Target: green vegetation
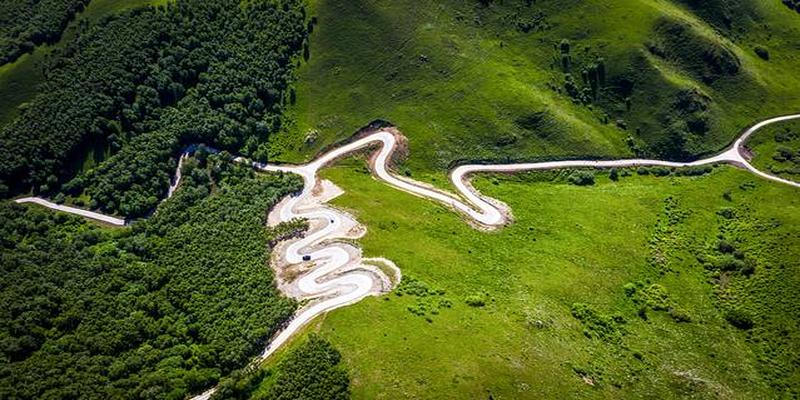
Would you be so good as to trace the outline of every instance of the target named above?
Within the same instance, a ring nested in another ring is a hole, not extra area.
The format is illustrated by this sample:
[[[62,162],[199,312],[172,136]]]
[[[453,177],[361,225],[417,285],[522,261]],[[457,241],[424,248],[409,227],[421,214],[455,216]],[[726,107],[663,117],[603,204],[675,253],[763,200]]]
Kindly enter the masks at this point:
[[[24,55],[16,62],[0,66],[0,127],[12,121],[20,112],[19,107],[25,108],[24,104],[34,96],[36,87],[43,80],[42,69],[42,65],[44,62],[44,52],[40,51],[29,55]]]
[[[800,181],[800,122],[786,122],[767,127],[753,136],[746,144],[753,154],[752,164],[763,171],[795,181]]]
[[[298,306],[278,293],[267,265],[269,248],[279,240],[301,234],[309,225],[301,219],[265,229],[265,209],[302,184],[297,177],[258,174],[231,162],[231,153],[259,160],[300,161],[348,136],[371,120],[391,121],[409,137],[409,157],[398,169],[405,175],[437,184],[448,167],[465,160],[511,161],[576,158],[656,157],[684,161],[721,150],[746,126],[762,118],[800,108],[798,0],[443,0],[435,2],[400,0],[9,0],[0,5],[0,198],[30,194],[133,218],[152,215],[128,228],[112,230],[66,215],[0,201],[0,398],[184,398],[224,379],[217,398],[318,399],[371,398],[800,398],[800,234],[800,203],[795,189],[766,182],[731,167],[582,169],[477,177],[474,186],[510,205],[515,221],[497,232],[476,231],[450,210],[370,180],[362,162],[347,162],[324,173],[347,190],[334,204],[349,209],[370,228],[363,242],[365,255],[392,258],[403,270],[396,292],[329,313],[306,340],[295,343],[267,366],[245,366]],[[800,123],[766,128],[750,141],[757,167],[797,181],[800,174]],[[222,149],[216,155],[203,146],[185,163],[183,184],[174,197],[160,205],[182,148],[197,142]]]
[[[14,61],[24,53],[32,52],[35,46],[45,43],[52,44],[58,41],[69,20],[73,18],[76,13],[83,10],[90,0],[10,0],[0,3],[0,66]]]
[[[342,138],[377,117],[393,122],[410,138],[410,158],[406,165],[418,178],[429,180],[455,161],[481,159],[503,161],[516,160],[648,156],[687,159],[721,150],[746,126],[761,118],[800,107],[795,89],[800,85],[795,69],[800,59],[792,44],[800,40],[798,16],[777,1],[585,0],[442,1],[431,3],[402,1],[316,0],[308,8],[314,22],[309,42],[309,62],[298,69],[297,102],[289,134],[272,137],[272,158],[295,162]],[[753,51],[757,46],[769,51],[768,62]]]
[[[183,399],[189,393],[201,392],[231,371],[242,367],[259,351],[275,330],[291,316],[297,305],[277,293],[270,269],[265,267],[269,259],[268,246],[274,234],[292,229],[265,230],[265,209],[302,185],[298,177],[285,175],[257,175],[216,155],[186,163],[183,183],[173,198],[162,205],[152,218],[128,228],[111,230],[98,227],[80,218],[8,202],[0,202],[0,255],[2,270],[0,286],[0,398],[106,398]]]
[[[24,54],[16,61],[0,66],[0,127],[14,120],[20,113],[19,107],[25,109],[26,103],[35,97],[38,85],[45,80],[44,71],[46,63],[50,56],[61,50],[78,36],[78,31],[82,31],[93,25],[100,23],[104,18],[126,10],[149,5],[164,4],[170,0],[128,0],[124,1],[112,0],[92,0],[84,10],[76,15],[74,20],[68,24],[59,41],[52,45],[45,44],[38,46],[29,54]]]
[[[640,306],[638,313],[640,318],[647,319],[647,311],[667,311],[672,318],[678,322],[691,322],[691,316],[677,305],[674,303],[665,287],[659,284],[647,284],[641,281],[633,283],[627,283],[623,288],[626,295],[632,299],[634,303]]]
[[[619,341],[624,331],[622,327],[626,321],[624,317],[620,315],[616,315],[610,316],[602,314],[589,305],[582,303],[574,303],[571,308],[571,313],[584,327],[583,334],[588,338],[597,338],[605,341],[614,342]]]
[[[485,194],[506,202],[514,212],[514,223],[495,233],[476,231],[449,209],[395,190],[369,178],[360,162],[345,162],[322,173],[347,191],[333,203],[348,209],[370,228],[362,242],[366,256],[384,256],[396,262],[410,280],[397,290],[403,294],[369,299],[329,314],[317,330],[340,350],[352,378],[353,398],[563,398],[718,397],[769,398],[791,397],[800,393],[798,303],[797,293],[800,243],[797,234],[799,203],[793,188],[764,181],[736,168],[720,167],[689,174],[668,170],[666,175],[619,169],[613,182],[606,171],[594,171],[594,186],[570,185],[568,171],[478,177],[473,184]],[[430,312],[438,298],[432,292],[453,300],[448,308]]]
[[[290,400],[315,400],[319,399],[342,400],[349,399],[349,376],[340,364],[341,355],[331,344],[315,334],[311,334],[307,340],[293,348],[282,360],[272,367],[252,369],[225,380],[212,398],[217,399]]]
[[[576,171],[569,175],[568,179],[570,183],[580,186],[593,185],[595,182],[595,177],[593,173],[589,171],[584,170]]]
[[[63,194],[75,197],[88,196],[90,207],[134,217],[148,213],[165,193],[178,151],[183,144],[200,141],[263,160],[266,156],[264,144],[271,133],[280,129],[280,116],[292,75],[292,59],[306,36],[302,5],[293,0],[278,3],[269,1],[252,2],[180,0],[163,6],[134,9],[85,28],[47,63],[44,74],[48,79],[38,87],[38,95],[26,105],[20,116],[0,130],[0,179],[15,193],[31,190],[45,194],[58,193],[64,181]],[[84,157],[92,153],[101,155],[95,168],[82,170]]]
[[[787,6],[789,9],[796,10],[799,14],[800,12],[800,3],[796,0],[782,0],[783,4]]]
[[[424,317],[429,322],[433,322],[433,317],[439,314],[442,310],[447,309],[452,307],[452,301],[445,296],[445,290],[432,288],[425,283],[416,279],[412,276],[404,276],[393,292],[397,297],[408,296],[417,300],[414,305],[408,305],[407,309],[411,314]],[[483,306],[483,299],[478,296],[471,296],[466,299],[467,303],[476,306]]]

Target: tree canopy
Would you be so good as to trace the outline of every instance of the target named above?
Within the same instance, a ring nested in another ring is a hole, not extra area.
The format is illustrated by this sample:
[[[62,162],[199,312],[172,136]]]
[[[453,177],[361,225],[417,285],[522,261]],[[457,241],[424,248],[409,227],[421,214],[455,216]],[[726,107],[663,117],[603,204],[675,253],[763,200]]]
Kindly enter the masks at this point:
[[[295,310],[295,302],[280,295],[274,285],[272,271],[267,267],[272,231],[264,229],[266,210],[283,196],[302,187],[298,177],[290,175],[260,175],[213,154],[186,164],[181,188],[151,218],[124,229],[110,230],[74,216],[0,201],[0,398],[111,398],[180,399],[206,389],[233,370],[243,367]]]
[[[346,400],[350,398],[349,377],[341,363],[341,355],[329,342],[315,334],[311,334],[308,339],[290,351],[286,357],[273,367],[252,369],[236,372],[229,378],[223,381],[213,397],[214,400],[252,399],[257,400]]]
[[[181,146],[189,143],[202,142],[266,161],[266,140],[281,127],[281,114],[292,79],[293,60],[306,37],[305,12],[298,0],[267,1],[205,0],[177,0],[164,6],[139,8],[110,17],[97,24],[86,27],[61,51],[56,50],[45,68],[46,80],[18,118],[0,130],[0,184],[11,187],[10,193],[32,190],[39,193],[52,194],[60,191],[69,196],[89,196],[92,208],[133,217],[146,214],[165,193]],[[92,149],[101,147],[107,155],[96,167],[84,169],[81,162]]]
[[[51,44],[57,41],[70,20],[89,3],[89,0],[4,0],[0,5],[0,65],[15,61],[24,53],[32,51],[36,45],[47,43]]]

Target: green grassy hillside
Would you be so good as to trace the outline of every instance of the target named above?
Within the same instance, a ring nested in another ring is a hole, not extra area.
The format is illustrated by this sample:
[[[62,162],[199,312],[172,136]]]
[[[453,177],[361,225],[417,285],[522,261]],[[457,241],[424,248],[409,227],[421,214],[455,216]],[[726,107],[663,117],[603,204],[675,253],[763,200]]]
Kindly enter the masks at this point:
[[[381,118],[395,123],[411,140],[411,169],[441,169],[458,159],[535,159],[645,155],[684,159],[723,149],[742,128],[762,117],[800,110],[800,78],[795,71],[800,59],[793,43],[800,41],[800,16],[777,0],[710,1],[626,0],[615,1],[531,0],[418,2],[373,0],[315,0],[308,14],[314,16],[307,63],[300,67],[294,125],[287,130],[292,134],[273,137],[273,157],[289,161],[301,160],[322,147],[347,136],[371,120]]]
[[[351,212],[369,229],[361,244],[365,255],[390,257],[402,269],[403,281],[392,293],[334,311],[306,329],[321,336],[295,342],[260,370],[241,370],[297,305],[275,292],[265,250],[278,231],[262,231],[264,210],[299,184],[296,178],[262,177],[203,152],[186,166],[184,183],[174,198],[160,205],[182,147],[198,141],[263,161],[302,162],[376,119],[391,121],[410,139],[408,158],[398,170],[439,186],[448,167],[465,160],[511,161],[580,158],[652,157],[689,160],[725,149],[745,126],[768,116],[800,112],[800,4],[795,0],[265,0],[93,0],[53,42],[0,67],[0,197],[34,194],[114,214],[152,217],[113,233],[76,218],[2,201],[0,305],[0,398],[85,397],[186,398],[226,376],[220,397],[281,398],[432,399],[603,398],[800,398],[800,235],[800,197],[796,189],[762,180],[729,166],[693,170],[699,177],[663,169],[576,171],[476,177],[475,187],[511,206],[515,222],[493,233],[474,229],[449,209],[388,187],[370,177],[362,159],[347,160],[322,173],[347,191],[332,203]],[[800,160],[800,125],[794,123],[767,128],[749,142],[758,167],[797,180]]]
[[[347,191],[333,203],[351,211],[370,229],[362,242],[366,256],[386,256],[403,270],[404,281],[394,293],[328,314],[318,331],[341,351],[352,378],[355,399],[448,398],[779,398],[796,396],[800,390],[797,362],[800,312],[796,291],[800,256],[797,228],[800,203],[795,189],[761,180],[741,170],[722,166],[703,176],[689,177],[643,175],[621,170],[618,183],[598,172],[595,186],[579,187],[565,182],[570,171],[478,178],[478,189],[511,205],[516,222],[494,234],[477,231],[449,210],[370,180],[361,163],[346,162],[323,173]]]

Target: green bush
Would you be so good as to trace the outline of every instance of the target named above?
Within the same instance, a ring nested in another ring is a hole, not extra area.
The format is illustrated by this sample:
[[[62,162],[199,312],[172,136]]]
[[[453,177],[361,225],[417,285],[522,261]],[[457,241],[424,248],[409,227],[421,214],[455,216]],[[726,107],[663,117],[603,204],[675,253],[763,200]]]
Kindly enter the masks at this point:
[[[587,171],[575,171],[570,174],[567,179],[571,183],[575,185],[582,186],[593,185],[595,182],[595,176],[593,172]]]
[[[723,239],[719,240],[719,241],[717,245],[717,251],[722,252],[720,253],[732,254],[736,250],[734,246],[727,241]]]
[[[770,55],[769,51],[765,48],[761,46],[755,46],[754,51],[761,59],[769,61],[768,60],[770,59]]]
[[[778,146],[776,150],[772,157],[775,161],[782,162],[791,161],[794,157],[794,152],[791,148],[784,146]]]
[[[609,179],[613,181],[618,181],[619,177],[619,173],[617,169],[616,168],[612,168],[609,172]]]
[[[656,284],[652,284],[646,288],[643,292],[644,301],[649,308],[655,311],[664,311],[670,309],[671,300],[667,291],[662,285]]]
[[[747,312],[743,310],[738,309],[734,309],[725,314],[725,318],[730,324],[739,329],[746,330],[752,329],[754,325],[753,317]]]
[[[684,310],[680,308],[676,307],[670,307],[669,310],[669,315],[677,322],[682,323],[686,323],[691,322],[691,318],[689,314]]]
[[[706,165],[707,166],[693,167],[686,167],[678,169],[675,172],[676,175],[683,176],[700,176],[708,174],[713,171],[713,167]]]
[[[584,325],[584,335],[589,338],[597,338],[606,341],[618,341],[624,333],[622,326],[626,321],[621,315],[614,315],[610,316],[602,314],[589,305],[584,303],[574,303],[571,308],[571,314]]]
[[[485,306],[486,302],[486,301],[483,295],[478,294],[474,294],[466,297],[465,302],[468,305],[472,307],[481,307]]]
[[[632,297],[637,291],[637,285],[633,283],[626,283],[623,287],[624,292],[627,297]]]
[[[739,271],[745,268],[745,264],[742,260],[738,259],[731,255],[725,255],[719,258],[718,258],[715,264],[715,268],[722,271]]]
[[[755,260],[751,259],[747,259],[744,263],[739,272],[746,276],[749,276],[755,273],[756,269],[756,264]]]
[[[650,168],[651,174],[652,174],[656,176],[661,177],[667,176],[671,174],[671,170],[667,168],[663,167],[652,167]]]

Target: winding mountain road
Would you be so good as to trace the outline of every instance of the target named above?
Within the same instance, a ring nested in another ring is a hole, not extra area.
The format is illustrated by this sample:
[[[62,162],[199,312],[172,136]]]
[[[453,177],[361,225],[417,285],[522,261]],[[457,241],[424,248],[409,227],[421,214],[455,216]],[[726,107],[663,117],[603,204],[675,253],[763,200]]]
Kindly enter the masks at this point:
[[[451,171],[449,176],[460,197],[419,182],[392,174],[388,171],[389,160],[397,145],[397,133],[381,130],[333,150],[309,164],[293,167],[266,165],[253,162],[254,167],[268,171],[280,171],[300,174],[305,179],[307,186],[315,181],[316,171],[336,159],[370,145],[378,143],[383,146],[371,162],[372,169],[377,177],[397,189],[428,199],[437,201],[453,208],[467,216],[475,222],[488,228],[496,228],[508,222],[501,203],[483,196],[468,183],[471,174],[486,172],[513,172],[570,168],[599,168],[656,166],[681,168],[723,163],[738,165],[766,179],[800,188],[800,183],[778,177],[758,170],[744,157],[744,144],[753,133],[768,125],[800,118],[800,114],[772,118],[761,122],[745,130],[732,146],[717,155],[691,162],[676,162],[646,159],[596,160],[575,160],[529,163],[507,164],[476,164],[459,166]]]
[[[509,222],[510,211],[502,202],[483,196],[469,184],[471,174],[486,172],[511,172],[583,167],[594,168],[657,166],[680,168],[722,163],[738,165],[763,178],[800,188],[800,184],[756,170],[744,156],[744,143],[755,132],[767,125],[800,118],[800,114],[769,118],[745,130],[731,147],[717,155],[692,162],[676,162],[642,159],[602,160],[573,160],[532,163],[459,166],[451,171],[450,178],[458,193],[453,194],[390,172],[391,157],[395,151],[402,136],[393,129],[379,130],[328,152],[308,164],[293,166],[264,164],[237,157],[235,161],[263,171],[299,174],[303,178],[305,185],[301,193],[287,197],[274,207],[268,216],[271,225],[299,218],[308,219],[311,227],[306,236],[279,244],[276,248],[273,263],[277,273],[279,287],[289,296],[306,302],[289,323],[272,339],[256,362],[266,359],[300,329],[320,314],[357,302],[368,296],[387,292],[400,280],[400,271],[391,261],[384,259],[363,259],[360,249],[341,239],[355,239],[363,235],[365,230],[348,213],[325,205],[328,201],[343,192],[330,182],[318,180],[318,171],[340,157],[373,145],[381,145],[369,162],[376,177],[393,187],[420,197],[436,201],[452,208],[462,214],[473,224],[485,229],[496,229]],[[93,212],[57,205],[40,198],[23,198],[16,202],[33,202],[61,211],[73,213],[121,226],[125,221]],[[194,398],[198,400],[208,399],[216,389],[212,389]],[[282,271],[295,271],[293,278],[281,279]],[[170,196],[179,182],[179,172],[169,190]]]
[[[282,222],[298,218],[322,221],[321,228],[312,232],[306,237],[289,245],[282,256],[289,265],[301,263],[305,254],[318,265],[299,278],[300,298],[314,298],[324,294],[337,294],[299,312],[293,320],[270,344],[260,358],[266,358],[300,328],[317,315],[358,301],[371,294],[379,293],[367,274],[351,272],[330,280],[325,278],[343,271],[352,271],[359,266],[360,258],[353,258],[341,247],[350,245],[334,243],[317,250],[311,249],[312,245],[341,237],[335,233],[349,216],[338,210],[323,205],[328,199],[314,201],[313,190],[318,184],[317,173],[322,168],[339,158],[374,144],[381,144],[381,149],[371,160],[370,165],[377,178],[396,188],[426,199],[434,200],[456,209],[477,224],[490,229],[499,227],[508,222],[507,208],[499,201],[484,197],[468,183],[471,174],[483,172],[510,172],[580,167],[602,168],[621,167],[658,166],[679,168],[721,163],[728,163],[741,166],[764,178],[800,188],[800,184],[759,171],[743,155],[744,143],[753,133],[767,125],[800,118],[799,114],[772,118],[746,129],[730,148],[715,156],[691,162],[676,162],[643,159],[603,160],[578,160],[532,163],[484,165],[466,165],[455,168],[450,175],[452,183],[466,202],[460,197],[419,182],[393,174],[389,171],[390,159],[397,146],[399,133],[386,130],[380,130],[330,151],[308,164],[296,166],[269,165],[236,158],[237,162],[250,163],[253,167],[264,171],[294,173],[303,177],[305,185],[302,193],[279,204],[273,211]],[[373,271],[372,278],[381,273]]]

